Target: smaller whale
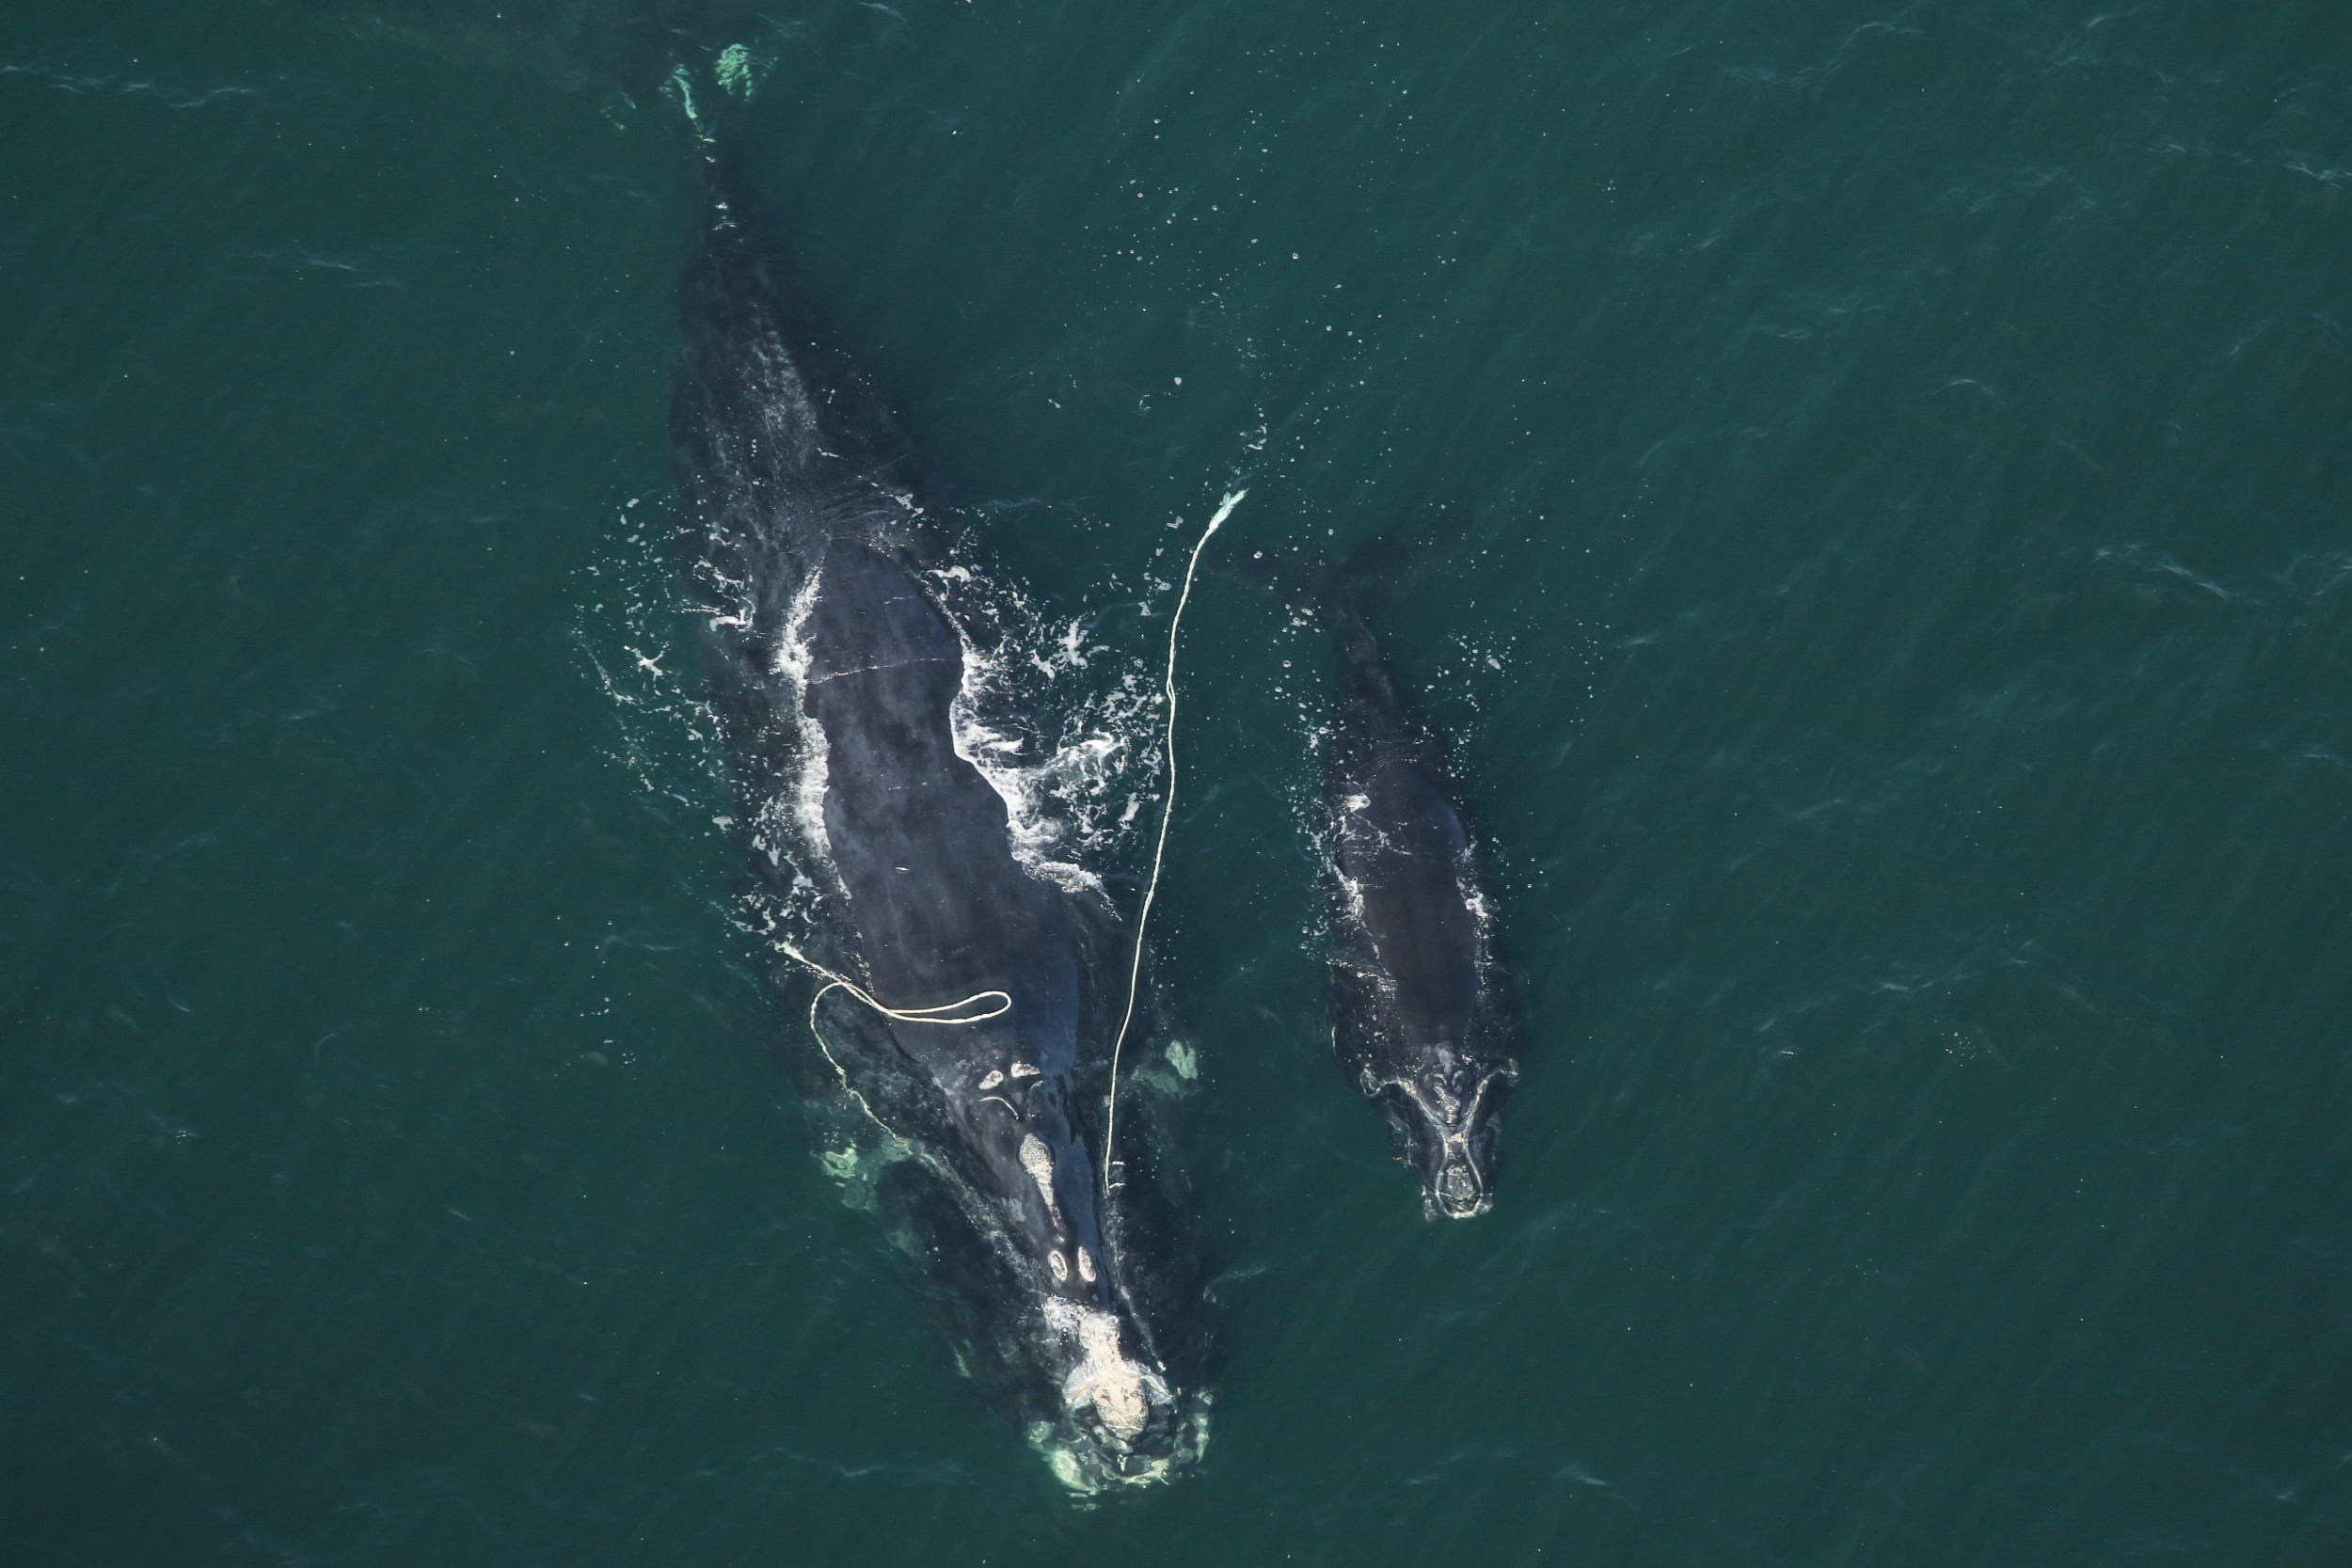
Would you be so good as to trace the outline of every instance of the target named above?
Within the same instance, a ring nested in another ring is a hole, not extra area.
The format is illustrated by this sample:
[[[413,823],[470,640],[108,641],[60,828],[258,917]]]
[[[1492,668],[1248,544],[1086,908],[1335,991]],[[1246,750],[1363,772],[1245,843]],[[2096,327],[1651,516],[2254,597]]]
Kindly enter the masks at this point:
[[[1326,778],[1334,1044],[1342,1065],[1391,1122],[1396,1155],[1418,1175],[1428,1217],[1468,1218],[1486,1212],[1492,1200],[1497,1111],[1517,1078],[1517,1006],[1492,948],[1492,909],[1439,740],[1403,703],[1372,632],[1344,596],[1335,594],[1326,610],[1339,653],[1338,707],[1327,754]]]

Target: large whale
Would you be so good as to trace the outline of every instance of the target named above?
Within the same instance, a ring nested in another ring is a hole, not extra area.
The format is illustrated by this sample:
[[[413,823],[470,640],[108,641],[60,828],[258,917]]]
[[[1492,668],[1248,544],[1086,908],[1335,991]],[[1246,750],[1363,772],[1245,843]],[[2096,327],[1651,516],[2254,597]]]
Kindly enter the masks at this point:
[[[673,418],[676,467],[701,537],[698,571],[711,606],[723,729],[738,772],[755,917],[815,1035],[808,1051],[836,1106],[826,1160],[913,1254],[957,1342],[958,1362],[1014,1413],[1061,1480],[1080,1491],[1166,1477],[1198,1453],[1205,1430],[1191,1311],[1198,1299],[1168,1188],[1168,1160],[1141,1104],[1118,1103],[1119,1149],[1104,1148],[1112,1035],[1127,999],[1129,952],[1105,900],[1043,875],[1019,857],[1007,801],[958,742],[988,628],[960,622],[945,595],[976,566],[873,381],[810,320],[778,257],[752,230],[738,182],[714,157],[711,207],[680,292],[684,341]]]
[[[1401,698],[1375,638],[1343,594],[1326,607],[1338,652],[1338,704],[1327,750],[1326,786],[1335,1049],[1343,1066],[1391,1121],[1397,1156],[1417,1173],[1429,1216],[1468,1217],[1486,1212],[1492,1199],[1496,1111],[1517,1077],[1517,1008],[1492,947],[1490,907],[1441,745]]]

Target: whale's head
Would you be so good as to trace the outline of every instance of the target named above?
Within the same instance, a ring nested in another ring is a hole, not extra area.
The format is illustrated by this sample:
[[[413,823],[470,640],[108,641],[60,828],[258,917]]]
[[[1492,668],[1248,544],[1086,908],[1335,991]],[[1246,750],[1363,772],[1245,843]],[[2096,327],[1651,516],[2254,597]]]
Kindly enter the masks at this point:
[[[1022,1258],[1009,1295],[1021,1348],[1013,1357],[1031,1371],[1022,1402],[1032,1411],[1028,1435],[1059,1481],[1081,1495],[1168,1480],[1191,1465],[1205,1443],[1206,1399],[1163,1359],[1162,1332],[1171,1329],[1157,1270],[1172,1264],[1126,1210],[1128,1176],[1146,1181],[1141,1167],[1110,1185],[1048,1083],[1017,1069],[997,1083],[982,1075],[978,1088],[1025,1111],[1027,1118],[990,1145],[1005,1151],[992,1164],[1003,1189],[999,1211],[1010,1221],[1002,1241]],[[1111,1246],[1114,1235],[1125,1235],[1128,1246]]]
[[[1059,1386],[1060,1420],[1037,1423],[1030,1435],[1059,1481],[1080,1495],[1168,1480],[1198,1459],[1206,1438],[1206,1395],[1177,1390],[1155,1358],[1135,1342],[1134,1324],[1098,1305],[1056,1298],[1046,1302],[1045,1325],[1067,1368]]]
[[[1367,1072],[1363,1088],[1381,1107],[1391,1124],[1397,1157],[1415,1170],[1422,1187],[1425,1213],[1431,1218],[1470,1218],[1485,1212],[1491,1205],[1497,1111],[1517,1075],[1515,1066],[1470,1059],[1441,1048],[1428,1064],[1411,1071],[1382,1077]]]

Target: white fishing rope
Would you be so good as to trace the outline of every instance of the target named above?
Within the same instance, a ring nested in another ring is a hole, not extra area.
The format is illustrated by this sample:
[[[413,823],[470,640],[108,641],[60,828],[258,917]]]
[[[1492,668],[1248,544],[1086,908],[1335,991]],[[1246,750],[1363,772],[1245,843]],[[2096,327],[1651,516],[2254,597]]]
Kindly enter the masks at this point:
[[[1174,674],[1182,616],[1189,599],[1200,556],[1208,542],[1248,493],[1246,489],[1228,493],[1192,549],[1171,624],[1163,687],[1167,711],[1165,738],[1166,789],[1151,872],[1137,919],[1127,1001],[1113,1048],[1104,1134],[1104,1190],[1117,1189],[1113,1172],[1121,1163],[1114,1159],[1117,1093],[1121,1054],[1139,995],[1140,969],[1146,928],[1163,867],[1166,843],[1173,811],[1177,768],[1175,746],[1176,696]],[[825,996],[838,989],[885,1019],[901,1022],[952,1026],[977,1024],[1001,1016],[1011,1008],[1010,993],[999,989],[985,990],[951,1003],[909,1008],[890,1007],[852,980],[812,958],[779,937],[774,942],[780,951],[827,982],[811,998],[808,1016],[810,1032],[847,1092],[873,1122],[894,1139],[899,1137],[851,1083],[844,1067],[832,1052],[818,1024],[818,1010]],[[966,1011],[977,1005],[993,1003],[986,1012]]]
[[[850,1081],[845,1068],[833,1053],[818,1024],[818,1008],[826,995],[840,989],[885,1019],[902,1022],[964,1026],[993,1020],[1011,1009],[1010,993],[995,989],[981,990],[954,1003],[903,1009],[887,1006],[852,980],[814,960],[786,941],[777,938],[777,949],[828,982],[812,996],[807,1020],[812,1035],[847,1092],[884,1133],[897,1140],[900,1136],[879,1115]],[[993,1000],[994,1005],[986,1012],[967,1013],[963,1009]]]
[[[1227,493],[1191,551],[1179,598],[1171,617],[1164,686],[1166,722],[1164,747],[1166,761],[1165,794],[1151,871],[1137,918],[1131,968],[1129,995],[1112,1053],[1104,1133],[1104,1177],[1105,1193],[1114,1192],[1123,1183],[1113,1173],[1124,1164],[1115,1159],[1116,1107],[1120,1053],[1136,1010],[1146,928],[1160,879],[1167,837],[1173,813],[1177,769],[1175,740],[1177,698],[1174,680],[1181,619],[1191,593],[1198,562],[1207,543],[1248,493],[1246,488]]]
[[[810,1032],[849,1095],[886,1135],[899,1138],[851,1083],[845,1068],[833,1053],[817,1022],[821,1001],[834,990],[842,990],[886,1020],[900,1022],[952,1026],[977,1024],[1004,1015],[1013,1005],[1009,991],[988,989],[952,1003],[899,1009],[885,1005],[857,983],[812,958],[780,937],[774,939],[778,950],[827,982],[812,997],[807,1017]],[[718,138],[701,114],[693,97],[691,77],[683,65],[675,66],[663,87],[685,112],[706,164],[717,168]],[[716,78],[724,92],[748,100],[755,83],[748,52],[739,43],[720,52]],[[723,194],[714,199],[718,212],[731,222],[728,205]],[[968,1012],[973,1006],[993,1003],[987,1011]]]

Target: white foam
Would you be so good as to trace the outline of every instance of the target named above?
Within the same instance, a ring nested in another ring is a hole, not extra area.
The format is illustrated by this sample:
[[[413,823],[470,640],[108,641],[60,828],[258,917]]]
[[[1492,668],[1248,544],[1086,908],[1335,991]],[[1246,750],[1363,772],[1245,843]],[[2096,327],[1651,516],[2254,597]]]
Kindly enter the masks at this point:
[[[812,571],[798,591],[773,653],[772,672],[787,681],[791,698],[788,721],[797,726],[801,769],[785,800],[776,803],[787,808],[789,822],[810,856],[830,872],[835,869],[824,819],[824,802],[829,775],[829,747],[821,726],[807,711],[805,694],[812,656],[804,639],[804,628],[815,603],[821,574]]]
[[[1332,863],[1334,879],[1341,893],[1346,919],[1350,922],[1360,922],[1365,916],[1364,890],[1360,880],[1348,877],[1334,859]]]
[[[1101,895],[1104,884],[1087,863],[1107,857],[1134,824],[1141,805],[1142,784],[1159,766],[1153,695],[1133,668],[1109,690],[1087,676],[1104,650],[1090,645],[1083,617],[1049,626],[1025,598],[963,565],[933,571],[963,648],[963,669],[950,720],[956,752],[978,770],[1006,806],[1010,851],[1032,876],[1075,892]],[[993,715],[1018,713],[1044,732],[1031,736],[1010,732]],[[973,634],[978,626],[995,633],[993,648]]]

